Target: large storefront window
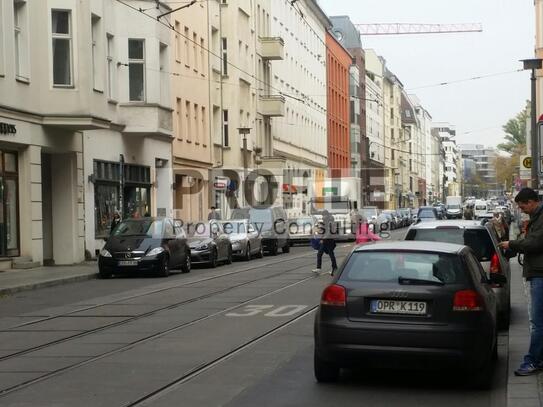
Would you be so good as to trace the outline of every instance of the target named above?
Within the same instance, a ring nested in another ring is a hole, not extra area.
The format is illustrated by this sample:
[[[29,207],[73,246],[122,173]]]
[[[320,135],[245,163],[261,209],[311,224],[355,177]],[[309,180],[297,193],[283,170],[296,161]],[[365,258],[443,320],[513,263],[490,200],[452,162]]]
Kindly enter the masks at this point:
[[[95,238],[102,238],[110,235],[111,223],[116,212],[120,212],[122,218],[151,216],[150,197],[150,167],[125,163],[121,172],[121,162],[113,162],[94,160],[95,196]]]
[[[109,236],[111,226],[111,222],[116,211],[119,211],[119,205],[120,201],[119,194],[119,186],[104,184],[95,184],[95,231],[96,237],[105,237]]]
[[[0,256],[19,256],[19,227],[18,204],[18,188],[17,153],[0,151]]]

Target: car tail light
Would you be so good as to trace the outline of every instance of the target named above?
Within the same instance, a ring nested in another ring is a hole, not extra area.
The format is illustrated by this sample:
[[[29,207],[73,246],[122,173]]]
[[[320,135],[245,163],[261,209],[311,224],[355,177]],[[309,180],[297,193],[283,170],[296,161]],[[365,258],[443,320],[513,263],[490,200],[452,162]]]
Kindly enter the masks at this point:
[[[481,298],[477,292],[473,290],[463,290],[455,293],[453,305],[453,311],[479,311],[483,309],[482,304]]]
[[[321,305],[335,306],[344,307],[346,306],[346,291],[344,287],[339,285],[334,284],[327,287],[323,292],[321,299]]]
[[[494,253],[491,258],[489,273],[502,273],[498,254],[496,253]]]

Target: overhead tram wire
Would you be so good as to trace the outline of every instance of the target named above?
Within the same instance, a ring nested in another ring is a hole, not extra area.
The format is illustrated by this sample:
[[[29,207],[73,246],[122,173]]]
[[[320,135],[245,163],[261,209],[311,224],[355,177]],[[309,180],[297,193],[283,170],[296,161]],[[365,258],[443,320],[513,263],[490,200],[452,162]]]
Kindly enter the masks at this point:
[[[156,18],[144,12],[140,11],[140,9],[129,4],[122,0],[115,0],[119,3],[130,9],[139,13],[161,24],[197,46],[220,60],[224,62],[222,56],[216,54],[211,50],[194,41],[177,30],[169,24],[160,20],[156,20]],[[253,79],[267,86],[276,91],[281,95],[303,103],[306,106],[320,113],[327,111],[321,107],[319,109],[304,101],[294,96],[288,94],[277,88],[270,83],[258,78],[254,75],[246,71],[238,66],[227,60],[226,63],[230,66],[247,75]]]
[[[459,83],[478,80],[493,77],[505,75],[514,73],[523,72],[523,69],[515,69],[517,70],[508,71],[477,76],[469,78],[462,79],[450,81],[429,85],[420,86],[408,89],[406,90],[409,91],[423,89],[444,86]]]

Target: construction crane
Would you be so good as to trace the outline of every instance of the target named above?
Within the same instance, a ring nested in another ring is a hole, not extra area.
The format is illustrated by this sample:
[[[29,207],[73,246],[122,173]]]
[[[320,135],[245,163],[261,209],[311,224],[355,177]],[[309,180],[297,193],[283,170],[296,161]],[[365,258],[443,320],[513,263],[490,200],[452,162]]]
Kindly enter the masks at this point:
[[[402,23],[375,23],[373,24],[355,24],[359,30],[361,35],[394,35],[417,34],[434,34],[451,33],[474,32],[482,32],[483,28],[481,23],[440,24],[424,24]]]

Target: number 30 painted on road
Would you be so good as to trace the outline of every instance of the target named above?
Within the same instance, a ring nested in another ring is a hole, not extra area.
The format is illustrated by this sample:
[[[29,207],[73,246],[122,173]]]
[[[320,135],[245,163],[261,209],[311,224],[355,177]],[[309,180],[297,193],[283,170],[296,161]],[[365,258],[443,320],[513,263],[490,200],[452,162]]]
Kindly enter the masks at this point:
[[[280,306],[264,314],[264,316],[269,317],[286,317],[291,316],[303,310],[308,307],[305,305],[283,305],[285,306]],[[228,317],[248,317],[257,315],[267,310],[269,310],[275,307],[274,305],[248,305],[243,308],[241,312],[232,312],[225,315]]]

